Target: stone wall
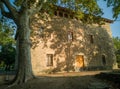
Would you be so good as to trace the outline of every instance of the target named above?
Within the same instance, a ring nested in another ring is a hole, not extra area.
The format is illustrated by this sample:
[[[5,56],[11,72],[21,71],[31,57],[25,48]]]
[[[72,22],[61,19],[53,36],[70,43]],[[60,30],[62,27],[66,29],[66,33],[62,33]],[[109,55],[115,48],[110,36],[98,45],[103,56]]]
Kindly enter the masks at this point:
[[[115,58],[112,40],[111,35],[110,26],[109,28],[109,23],[105,23],[104,25],[100,26],[94,24],[94,25],[83,24],[80,20],[73,19],[55,16],[54,16],[51,18],[46,14],[43,15],[43,17],[40,17],[38,13],[31,18],[31,29],[32,29],[31,33],[32,33],[31,37],[32,43],[31,54],[33,71],[35,75],[39,74],[40,73],[62,72],[66,71],[70,72],[71,71],[75,71],[75,64],[76,56],[78,55],[82,55],[84,60],[84,70],[89,70],[108,69],[112,69]],[[48,60],[47,55],[53,55],[52,58],[53,64],[50,66],[47,65]]]

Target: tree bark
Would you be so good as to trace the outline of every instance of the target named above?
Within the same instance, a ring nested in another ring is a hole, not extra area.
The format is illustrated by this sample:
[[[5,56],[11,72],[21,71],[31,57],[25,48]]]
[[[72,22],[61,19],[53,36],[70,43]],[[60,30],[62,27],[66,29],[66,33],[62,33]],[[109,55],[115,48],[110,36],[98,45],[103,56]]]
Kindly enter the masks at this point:
[[[0,3],[0,9],[3,11],[1,11],[3,15],[8,17],[9,15],[9,18],[13,19],[16,24],[18,28],[17,27],[17,31],[16,35],[17,34],[16,38],[18,43],[17,44],[18,47],[16,47],[17,49],[17,57],[18,63],[17,72],[16,76],[12,82],[12,83],[16,84],[16,83],[18,84],[23,83],[30,79],[34,77],[32,72],[31,57],[31,53],[30,51],[31,47],[30,36],[29,19],[30,15],[32,15],[34,13],[39,11],[42,7],[43,3],[47,2],[47,0],[42,0],[40,5],[40,3],[39,0],[38,0],[33,3],[31,1],[31,4],[33,4],[33,7],[29,8],[28,1],[29,0],[23,0],[23,1],[20,7],[19,11],[11,4],[10,0],[1,0]],[[6,14],[6,12],[4,8],[4,4],[9,11],[10,12]]]
[[[16,76],[14,80],[13,79],[13,83],[18,84],[23,83],[32,78],[33,78],[33,75],[31,61],[31,55],[30,48],[31,50],[30,44],[31,46],[30,41],[30,36],[29,21],[29,15],[27,11],[28,10],[24,10],[24,12],[20,15],[18,23],[17,27],[18,25],[18,35],[17,39],[18,45],[17,44],[18,48],[17,46],[18,50],[17,48],[18,54],[17,52],[18,56],[17,55],[18,63],[18,68]]]

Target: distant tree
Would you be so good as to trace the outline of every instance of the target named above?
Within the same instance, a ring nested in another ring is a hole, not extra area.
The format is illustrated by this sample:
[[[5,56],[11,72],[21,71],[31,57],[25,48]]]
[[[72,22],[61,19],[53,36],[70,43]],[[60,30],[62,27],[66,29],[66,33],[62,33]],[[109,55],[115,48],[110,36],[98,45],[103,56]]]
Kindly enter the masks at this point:
[[[114,37],[113,39],[115,51],[116,58],[118,63],[119,68],[120,66],[120,38],[118,37]]]
[[[12,64],[14,63],[15,59],[15,48],[12,46],[15,46],[15,41],[13,37],[14,35],[14,27],[9,25],[8,22],[7,18],[2,17],[0,20],[0,60],[2,64],[3,62],[6,67],[6,69],[9,69]],[[9,23],[11,23],[10,20]]]
[[[14,65],[15,61],[15,52],[16,54],[15,50],[17,50],[12,46],[11,42],[10,44],[7,44],[3,46],[2,47],[0,54],[0,60],[2,60],[4,62],[5,66],[5,70],[8,71],[9,71],[11,66]]]
[[[12,26],[9,26],[9,25],[6,20],[6,18],[0,18],[0,46],[6,45],[7,44],[11,44],[9,43],[13,44],[11,43],[15,44],[15,41],[13,37],[14,35],[14,29],[16,29]],[[10,21],[9,23],[11,23]]]

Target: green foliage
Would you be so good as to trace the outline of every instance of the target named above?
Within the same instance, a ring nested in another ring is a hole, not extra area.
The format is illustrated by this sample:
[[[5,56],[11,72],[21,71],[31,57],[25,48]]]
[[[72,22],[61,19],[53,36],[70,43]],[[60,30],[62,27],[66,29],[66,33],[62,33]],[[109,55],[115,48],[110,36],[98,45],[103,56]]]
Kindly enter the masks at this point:
[[[2,47],[0,54],[0,60],[3,61],[7,68],[11,66],[12,65],[14,65],[15,59],[15,48],[11,45],[13,44],[7,44],[3,46]]]
[[[119,17],[120,13],[120,0],[105,0],[103,1],[107,1],[107,5],[108,7],[112,7],[113,11],[113,15],[114,13],[113,17],[117,19]]]
[[[0,46],[10,43],[15,43],[15,40],[13,38],[14,32],[14,28],[10,27],[8,27],[10,26],[5,23],[3,22],[5,21],[1,21],[5,18],[2,18],[0,22]]]
[[[4,70],[5,68],[5,62],[2,60],[0,60],[0,70]]]
[[[71,12],[68,14],[74,13],[74,17],[80,19],[85,23],[101,23],[101,19],[99,19],[103,13],[101,9],[99,7],[97,3],[97,0],[90,0],[92,1],[86,0],[59,0],[59,4],[58,1],[58,0],[51,1],[51,0],[49,1],[43,5],[43,10],[44,10],[50,13],[51,15],[54,11],[55,9],[56,11],[57,7],[55,5],[63,7],[67,9],[68,10],[70,10],[67,12]]]
[[[23,1],[24,0],[15,0],[14,4],[19,7],[20,6],[22,5]]]
[[[73,10],[78,13],[75,13],[77,17],[85,19],[83,18],[87,18],[87,20],[92,21],[93,17],[92,15],[97,16],[101,16],[103,14],[101,9],[99,7],[97,3],[97,0],[46,0],[46,1],[47,2],[42,5],[42,10],[47,11],[50,13],[48,14],[53,14],[53,7],[55,11],[56,6],[55,8],[54,5],[61,6],[67,8],[71,10]],[[28,6],[30,8],[34,7],[36,2],[36,0],[27,0]],[[26,2],[23,0],[15,0],[14,4],[17,6],[20,6],[24,4]],[[39,2],[40,3],[35,6],[39,7],[44,0],[38,0]],[[87,14],[87,17],[84,16],[84,14]]]
[[[113,39],[115,50],[119,50],[120,48],[120,38],[118,37],[114,37]]]
[[[116,58],[119,66],[120,66],[120,38],[118,37],[114,37],[116,38],[113,38],[114,45]]]
[[[13,37],[14,35],[14,30],[13,26],[10,26],[6,20],[5,22],[5,18],[1,18],[0,23],[0,49],[1,47],[0,52],[0,67],[3,67],[13,65],[15,60],[15,48],[13,46],[15,45],[15,41]]]

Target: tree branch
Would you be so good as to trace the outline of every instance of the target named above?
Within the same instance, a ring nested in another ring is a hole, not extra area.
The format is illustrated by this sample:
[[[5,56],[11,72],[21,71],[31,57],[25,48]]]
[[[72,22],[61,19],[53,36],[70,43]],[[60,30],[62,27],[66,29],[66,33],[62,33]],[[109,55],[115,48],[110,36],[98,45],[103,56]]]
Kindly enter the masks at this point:
[[[12,19],[16,20],[19,14],[18,13],[15,7],[13,7],[9,1],[10,0],[1,0],[5,5],[8,9],[12,17]],[[4,11],[5,11],[5,10],[4,9]]]
[[[0,2],[0,7],[2,15],[3,15],[8,18],[12,18],[11,14],[10,13],[5,11],[4,7],[2,2]]]
[[[2,12],[2,16],[3,15],[8,18],[12,19],[12,15],[8,12]]]

